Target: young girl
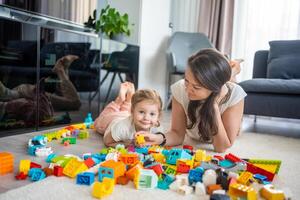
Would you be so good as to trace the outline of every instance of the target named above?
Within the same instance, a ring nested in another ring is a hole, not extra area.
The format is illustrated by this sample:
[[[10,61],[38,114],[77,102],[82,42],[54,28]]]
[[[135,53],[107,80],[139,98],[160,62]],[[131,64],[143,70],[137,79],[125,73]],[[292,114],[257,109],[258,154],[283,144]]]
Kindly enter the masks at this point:
[[[104,143],[107,146],[114,146],[121,143],[127,145],[132,144],[136,133],[147,133],[151,134],[160,132],[161,127],[159,121],[161,115],[162,107],[162,102],[160,97],[158,93],[153,90],[140,90],[134,91],[134,86],[131,82],[126,82],[121,84],[119,95],[116,100],[107,105],[100,115],[95,121],[94,124],[96,131],[103,135]]]
[[[218,152],[223,152],[233,144],[239,132],[243,114],[244,102],[244,98],[246,94],[240,86],[232,82],[232,72],[235,76],[239,69],[234,70],[234,67],[230,67],[235,63],[230,63],[224,56],[217,51],[212,49],[206,49],[200,51],[193,55],[188,60],[187,67],[184,80],[180,80],[172,85],[171,89],[173,97],[172,102],[172,117],[171,128],[165,136],[159,135],[146,135],[148,143],[155,144],[165,143],[170,146],[178,145],[182,144],[186,135],[201,142],[213,144],[214,150]]]

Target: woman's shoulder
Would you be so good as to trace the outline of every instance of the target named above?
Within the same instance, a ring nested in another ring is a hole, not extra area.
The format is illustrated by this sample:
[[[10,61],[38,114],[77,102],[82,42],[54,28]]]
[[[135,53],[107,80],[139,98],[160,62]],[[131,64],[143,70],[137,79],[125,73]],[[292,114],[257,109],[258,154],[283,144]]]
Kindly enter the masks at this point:
[[[185,88],[184,79],[182,79],[178,81],[171,85],[171,91],[172,95],[178,102],[184,106],[184,108],[185,108],[189,101],[187,94],[185,90]]]
[[[243,89],[242,87],[237,84],[232,82],[229,82],[227,83],[231,89],[231,92],[230,97],[228,101],[229,105],[233,105],[237,103],[246,97],[247,94],[246,93]]]
[[[229,82],[227,83],[231,88],[232,92],[231,96],[243,95],[246,96],[246,93],[241,86],[233,82]]]

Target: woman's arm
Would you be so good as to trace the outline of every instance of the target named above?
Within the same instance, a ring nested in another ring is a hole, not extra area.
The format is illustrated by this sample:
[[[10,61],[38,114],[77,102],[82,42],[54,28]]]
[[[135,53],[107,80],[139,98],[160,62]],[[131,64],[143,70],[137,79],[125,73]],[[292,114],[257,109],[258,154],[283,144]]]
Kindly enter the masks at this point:
[[[244,104],[244,100],[241,100],[241,101],[233,106],[226,109],[222,115],[221,114],[219,110],[219,108],[217,104],[215,104],[214,109],[215,107],[216,116],[218,127],[218,133],[213,138],[213,144],[215,151],[220,152],[225,152],[227,148],[228,148],[233,145],[234,142],[239,132],[242,120],[243,114]]]
[[[171,128],[166,134],[166,145],[168,146],[172,146],[181,145],[183,142],[185,137],[186,131],[187,121],[187,117],[185,113],[182,105],[173,97],[172,100],[172,107],[171,124]]]
[[[166,144],[164,145],[170,146],[174,146],[182,144],[184,140],[186,131],[186,126],[187,122],[186,115],[182,106],[178,101],[173,98],[172,99],[172,110],[171,129],[165,134],[166,138]],[[159,134],[155,134],[147,133],[145,135],[146,142],[145,145],[154,145],[161,144],[163,141],[163,136]]]

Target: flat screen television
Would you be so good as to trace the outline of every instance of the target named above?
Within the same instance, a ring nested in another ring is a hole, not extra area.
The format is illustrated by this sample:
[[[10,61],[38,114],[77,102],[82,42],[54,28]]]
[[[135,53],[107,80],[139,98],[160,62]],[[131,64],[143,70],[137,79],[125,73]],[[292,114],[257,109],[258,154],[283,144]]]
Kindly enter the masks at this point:
[[[83,1],[73,0],[65,0],[61,1],[55,0],[48,1],[50,0],[0,0],[0,5],[1,5],[23,11],[29,12],[32,14],[44,16],[68,21],[79,24],[83,24],[93,12],[97,7],[97,0],[87,0]]]

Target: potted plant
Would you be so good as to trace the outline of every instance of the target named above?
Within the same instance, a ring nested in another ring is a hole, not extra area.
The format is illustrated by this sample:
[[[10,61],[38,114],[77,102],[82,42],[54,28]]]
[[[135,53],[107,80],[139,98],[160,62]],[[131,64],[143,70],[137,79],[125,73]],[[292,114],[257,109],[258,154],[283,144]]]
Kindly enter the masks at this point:
[[[116,9],[109,6],[109,5],[105,8],[101,9],[100,15],[98,21],[96,18],[96,10],[94,10],[93,15],[89,17],[88,21],[84,23],[85,26],[94,29],[96,33],[100,32],[104,34],[111,39],[116,36],[120,34],[125,34],[126,36],[130,36],[129,22],[128,18],[128,14],[126,13],[122,15]]]

